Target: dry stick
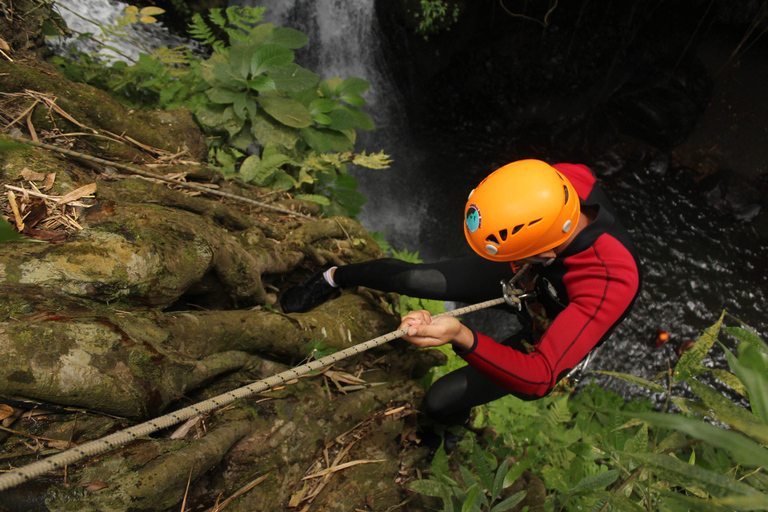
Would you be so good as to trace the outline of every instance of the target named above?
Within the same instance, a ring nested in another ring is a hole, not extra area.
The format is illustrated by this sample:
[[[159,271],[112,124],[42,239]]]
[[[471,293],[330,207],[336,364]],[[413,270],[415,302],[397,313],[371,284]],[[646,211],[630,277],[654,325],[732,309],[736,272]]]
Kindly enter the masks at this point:
[[[382,345],[407,334],[407,329],[399,329],[306,364],[299,366],[199,403],[114,433],[103,438],[88,442],[61,453],[0,475],[0,492],[62,467],[109,451],[184,421],[197,414],[203,414],[221,408],[234,402],[296,379],[300,376],[336,363],[346,358]],[[438,316],[458,316],[504,303],[506,299],[502,297],[450,311]],[[512,280],[513,284],[529,266],[525,265]]]
[[[312,220],[317,220],[309,216],[290,210],[263,203],[234,194],[211,189],[207,187],[192,183],[181,182],[166,177],[162,175],[145,171],[136,167],[113,162],[96,157],[57,146],[31,140],[20,137],[10,136],[16,140],[37,147],[39,147],[61,153],[65,155],[90,161],[124,170],[142,176],[156,179],[202,192],[206,194],[215,195],[258,206],[264,208]]]

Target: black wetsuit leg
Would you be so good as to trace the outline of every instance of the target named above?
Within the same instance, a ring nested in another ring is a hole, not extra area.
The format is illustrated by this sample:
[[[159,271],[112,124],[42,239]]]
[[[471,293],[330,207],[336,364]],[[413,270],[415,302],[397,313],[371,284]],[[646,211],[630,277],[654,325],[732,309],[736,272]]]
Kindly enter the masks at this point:
[[[514,275],[509,263],[489,261],[477,255],[432,263],[410,263],[395,259],[388,258],[338,267],[334,275],[334,280],[341,286],[363,286],[377,290],[428,299],[475,303],[500,297],[502,292],[500,283],[501,279],[509,279]]]
[[[523,400],[533,400],[541,397],[519,394],[498,386],[471,366],[465,366],[446,375],[437,380],[430,388],[426,394],[421,409],[432,419],[447,426],[464,425],[469,418],[472,407],[485,404],[511,394]],[[520,351],[525,351],[522,340],[532,341],[532,332],[525,330],[513,335],[502,343]]]

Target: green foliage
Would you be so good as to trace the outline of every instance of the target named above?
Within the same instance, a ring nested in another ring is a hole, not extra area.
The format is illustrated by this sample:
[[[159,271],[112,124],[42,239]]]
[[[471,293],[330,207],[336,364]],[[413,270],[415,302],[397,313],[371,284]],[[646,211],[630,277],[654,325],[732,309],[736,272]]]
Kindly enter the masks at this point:
[[[488,469],[485,465],[491,455],[518,461],[507,471],[507,480],[515,480],[526,468],[544,480],[547,491],[545,510],[709,511],[768,510],[768,479],[763,468],[768,467],[768,424],[763,415],[767,407],[765,399],[768,388],[768,345],[751,329],[743,324],[722,328],[722,318],[705,331],[687,357],[681,357],[671,374],[666,374],[667,385],[619,374],[614,375],[655,392],[671,393],[673,386],[685,386],[696,394],[699,400],[672,399],[683,409],[679,413],[652,412],[653,406],[649,400],[624,401],[620,396],[589,383],[580,393],[571,396],[558,390],[540,400],[526,403],[509,396],[474,410],[473,431],[488,426],[501,434],[495,437],[462,441],[457,456],[466,466],[461,475],[471,475],[488,490]],[[731,373],[723,369],[707,369],[700,363],[720,336],[722,330],[738,341],[737,356],[724,348]],[[742,407],[702,380],[708,373],[749,397],[750,407]],[[458,495],[444,493],[452,485],[443,478],[440,494],[456,501]],[[416,491],[429,484],[434,497],[438,485],[431,483],[412,486]],[[471,483],[462,488],[466,499],[469,495]],[[478,446],[483,446],[483,456],[478,454]]]
[[[448,0],[420,0],[420,10],[414,13],[414,16],[418,21],[416,32],[422,36],[426,42],[430,35],[436,34],[443,30],[449,31],[451,26],[457,22],[459,14],[459,7],[456,3],[451,8]]]
[[[4,217],[0,216],[0,243],[22,241],[26,240],[23,236],[18,233]]]
[[[474,473],[463,464],[459,464],[460,480],[455,480],[450,473],[448,458],[443,447],[438,448],[430,467],[431,474],[428,479],[412,481],[407,485],[411,489],[425,495],[442,498],[443,504],[443,511],[450,512],[457,510],[464,512],[477,511],[502,512],[511,510],[525,498],[526,491],[521,491],[502,500],[502,491],[510,486],[515,481],[507,478],[509,471],[509,462],[506,458],[499,465],[495,456],[488,452],[484,452],[478,445],[474,445],[472,460]]]
[[[360,78],[319,80],[319,75],[294,63],[294,50],[304,47],[308,40],[306,34],[294,29],[261,22],[265,8],[231,6],[226,9],[211,9],[207,15],[194,14],[189,30],[192,36],[211,48],[212,54],[205,59],[194,56],[189,50],[162,48],[142,53],[130,66],[124,62],[104,63],[97,55],[81,53],[76,61],[57,57],[53,60],[67,77],[108,91],[129,107],[171,109],[184,106],[191,110],[208,135],[210,164],[228,177],[294,193],[297,197],[320,204],[322,215],[356,217],[367,199],[357,191],[358,182],[348,171],[348,165],[377,169],[388,168],[391,159],[381,152],[370,154],[353,152],[358,130],[374,130],[373,120],[360,108],[367,104],[362,96],[371,84]],[[99,25],[105,37],[120,35],[125,26],[140,20],[145,10],[128,13],[114,25]]]

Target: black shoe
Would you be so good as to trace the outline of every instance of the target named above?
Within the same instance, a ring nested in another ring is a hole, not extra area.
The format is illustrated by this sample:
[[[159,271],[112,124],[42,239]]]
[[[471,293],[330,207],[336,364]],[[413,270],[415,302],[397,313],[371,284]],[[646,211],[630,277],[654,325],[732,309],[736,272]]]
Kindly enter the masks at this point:
[[[306,312],[316,307],[324,302],[340,290],[330,285],[323,276],[324,270],[320,270],[300,284],[288,290],[282,297],[280,302],[284,313],[301,312]]]

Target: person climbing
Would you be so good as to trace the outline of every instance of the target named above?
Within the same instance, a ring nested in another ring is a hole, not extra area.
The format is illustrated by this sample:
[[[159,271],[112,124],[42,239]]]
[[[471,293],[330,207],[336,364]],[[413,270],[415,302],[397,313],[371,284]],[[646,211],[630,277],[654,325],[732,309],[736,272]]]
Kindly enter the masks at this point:
[[[596,347],[604,342],[629,312],[641,287],[641,265],[632,241],[590,169],[582,164],[563,163],[551,165],[539,160],[520,160],[504,166],[491,173],[471,192],[464,209],[464,233],[474,255],[432,263],[415,264],[388,258],[322,270],[284,294],[281,303],[284,312],[306,312],[333,296],[341,287],[360,286],[422,298],[471,303],[494,299],[502,296],[501,280],[509,281],[524,263],[532,264],[523,287],[530,292],[519,314],[523,328],[500,342],[473,330],[451,316],[432,316],[426,311],[413,311],[403,316],[400,328],[408,331],[403,338],[419,348],[448,344],[469,364],[438,379],[426,393],[422,410],[430,417],[446,426],[466,424],[472,408],[511,394],[527,401],[543,397]]]

